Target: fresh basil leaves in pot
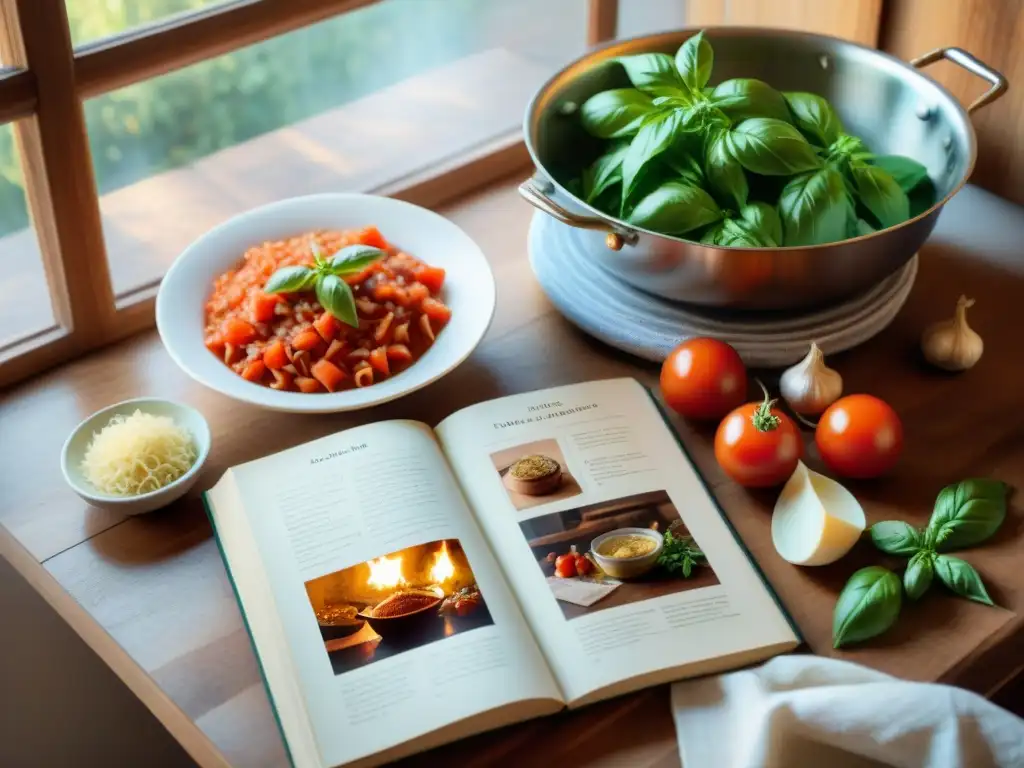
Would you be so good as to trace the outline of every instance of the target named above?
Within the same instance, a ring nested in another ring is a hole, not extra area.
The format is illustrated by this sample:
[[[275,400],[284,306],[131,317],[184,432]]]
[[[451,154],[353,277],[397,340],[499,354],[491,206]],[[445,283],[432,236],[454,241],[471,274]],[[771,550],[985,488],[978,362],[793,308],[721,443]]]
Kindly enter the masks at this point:
[[[903,156],[874,156],[858,137],[845,133],[840,118],[826,99],[814,93],[780,92],[757,78],[735,78],[713,85],[714,50],[702,31],[688,38],[675,54],[647,53],[615,58],[633,87],[620,87],[592,95],[578,111],[583,129],[609,145],[569,186],[592,206],[627,221],[642,219],[651,230],[712,245],[749,248],[817,245],[865,235],[897,224],[930,205],[935,193],[923,165]],[[741,212],[752,203],[777,209],[782,226],[777,229],[752,221]],[[661,189],[674,182],[699,188],[713,197],[721,213],[710,220],[705,196],[681,195],[676,188]],[[771,177],[785,182],[777,185],[763,183]],[[660,201],[667,207],[661,212],[651,207]]]

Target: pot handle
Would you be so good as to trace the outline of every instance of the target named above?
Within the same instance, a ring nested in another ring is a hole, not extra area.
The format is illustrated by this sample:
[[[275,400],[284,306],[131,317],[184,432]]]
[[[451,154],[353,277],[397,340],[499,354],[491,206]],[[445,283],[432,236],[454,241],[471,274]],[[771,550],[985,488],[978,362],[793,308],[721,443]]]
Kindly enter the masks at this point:
[[[910,64],[916,68],[922,68],[943,59],[948,60],[975,75],[991,83],[992,87],[968,106],[966,113],[970,114],[998,99],[1008,88],[1008,81],[1002,74],[978,59],[970,53],[958,47],[948,47],[937,49],[911,60]]]
[[[548,195],[551,187],[549,182],[540,181],[534,176],[522,183],[518,189],[521,196],[534,207],[563,223],[575,227],[606,232],[605,244],[610,250],[619,251],[625,244],[634,245],[638,239],[638,234],[632,231],[617,228],[601,218],[576,214],[568,210],[551,199]]]

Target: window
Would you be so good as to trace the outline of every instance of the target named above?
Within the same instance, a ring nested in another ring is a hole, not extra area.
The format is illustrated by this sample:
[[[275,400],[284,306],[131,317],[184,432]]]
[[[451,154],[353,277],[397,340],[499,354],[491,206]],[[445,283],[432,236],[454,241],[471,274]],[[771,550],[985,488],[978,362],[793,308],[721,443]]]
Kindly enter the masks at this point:
[[[13,125],[0,125],[0,360],[3,351],[23,340],[55,327],[56,323],[36,233],[30,223],[21,166],[16,146]]]
[[[342,189],[371,190],[517,128],[529,97],[553,68],[584,50],[584,3],[563,1],[552,13],[546,0],[522,0],[516,4],[482,3],[477,0],[389,0],[85,101],[85,112],[114,290],[120,298],[154,284],[181,250],[206,230],[236,213],[283,197]]]
[[[676,22],[686,4],[671,0],[624,5],[612,0],[519,0],[125,0],[0,0],[0,300],[0,386],[152,325],[154,290],[168,265],[187,244],[211,226],[250,207],[287,196],[335,189],[411,194],[428,203],[480,183],[479,172],[525,171],[519,130],[526,101],[553,70],[603,39],[640,32]]]

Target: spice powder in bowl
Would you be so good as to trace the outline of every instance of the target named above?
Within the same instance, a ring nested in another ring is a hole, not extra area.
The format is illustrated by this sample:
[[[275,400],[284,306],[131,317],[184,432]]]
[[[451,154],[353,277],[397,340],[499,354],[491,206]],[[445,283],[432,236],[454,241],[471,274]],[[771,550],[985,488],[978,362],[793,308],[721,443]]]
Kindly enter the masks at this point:
[[[638,535],[625,535],[610,539],[601,545],[599,552],[603,556],[615,559],[638,557],[652,552],[658,544],[650,537]]]
[[[560,488],[562,484],[562,468],[558,461],[546,456],[537,454],[522,457],[510,466],[504,477],[505,484],[510,490],[527,495],[538,496],[552,493]]]

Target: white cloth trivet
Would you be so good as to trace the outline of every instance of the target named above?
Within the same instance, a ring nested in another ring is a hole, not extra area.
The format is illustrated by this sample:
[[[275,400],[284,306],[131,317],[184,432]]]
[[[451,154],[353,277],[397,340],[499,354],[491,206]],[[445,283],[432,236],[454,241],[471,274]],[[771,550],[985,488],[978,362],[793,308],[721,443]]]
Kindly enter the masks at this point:
[[[864,768],[868,766],[897,766],[901,768],[1015,768],[1024,766],[1024,720],[973,693],[945,685],[907,682],[852,663],[806,655],[780,656],[757,668],[673,684],[672,704],[683,768],[818,768]]]

